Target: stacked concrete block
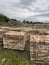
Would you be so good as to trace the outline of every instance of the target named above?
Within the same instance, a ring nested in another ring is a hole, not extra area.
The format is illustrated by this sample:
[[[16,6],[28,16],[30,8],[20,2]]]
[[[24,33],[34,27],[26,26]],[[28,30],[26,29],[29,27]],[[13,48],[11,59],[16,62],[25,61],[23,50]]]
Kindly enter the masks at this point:
[[[5,30],[1,28],[0,29],[0,45],[3,44],[3,36],[6,31],[7,30]]]
[[[49,35],[30,35],[30,60],[34,60],[35,62],[35,60],[38,61],[42,61],[49,62]]]
[[[39,34],[39,31],[35,29],[29,28],[23,28],[22,31],[25,31],[27,35],[27,39],[29,40],[30,38],[30,34]]]
[[[5,33],[3,37],[3,42],[4,48],[7,48],[20,50],[24,50],[26,42],[26,33],[24,32],[10,31],[6,33]]]

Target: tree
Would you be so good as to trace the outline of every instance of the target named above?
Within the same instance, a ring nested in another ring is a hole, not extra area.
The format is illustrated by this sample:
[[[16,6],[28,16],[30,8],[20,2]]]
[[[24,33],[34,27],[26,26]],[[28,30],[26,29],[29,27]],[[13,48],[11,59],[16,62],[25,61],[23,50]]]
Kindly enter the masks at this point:
[[[23,23],[26,23],[25,19],[24,21],[23,19]]]
[[[5,22],[3,21],[8,22],[10,19],[8,17],[2,14],[0,14],[0,22]]]

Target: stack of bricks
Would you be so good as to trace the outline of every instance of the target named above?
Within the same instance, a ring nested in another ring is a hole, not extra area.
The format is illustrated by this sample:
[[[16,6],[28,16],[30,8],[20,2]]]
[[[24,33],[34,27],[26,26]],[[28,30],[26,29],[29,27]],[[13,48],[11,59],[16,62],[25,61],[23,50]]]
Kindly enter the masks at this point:
[[[24,50],[26,42],[26,33],[24,32],[10,31],[9,31],[5,33],[3,37],[3,42],[4,48],[7,48],[20,50]]]
[[[34,60],[39,61],[44,61],[49,62],[49,35],[48,34],[46,35],[40,35],[34,34],[36,35],[31,34],[30,37],[30,60],[32,60],[36,61]],[[48,32],[47,31],[47,33],[48,33]]]

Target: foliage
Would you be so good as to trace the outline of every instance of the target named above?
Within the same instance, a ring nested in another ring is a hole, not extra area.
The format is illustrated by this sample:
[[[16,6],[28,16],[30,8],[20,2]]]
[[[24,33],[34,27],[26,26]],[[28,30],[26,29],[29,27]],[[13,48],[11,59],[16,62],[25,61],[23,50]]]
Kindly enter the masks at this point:
[[[23,20],[23,23],[32,24],[45,24],[42,22],[35,22]]]
[[[4,25],[9,23],[9,25],[20,26],[23,25],[23,23],[28,25],[28,24],[47,24],[42,22],[32,22],[33,21],[23,20],[22,22],[17,20],[17,19],[11,19],[3,14],[0,14],[0,25]],[[22,23],[22,22],[24,22]]]
[[[2,14],[0,14],[0,22],[3,22],[1,21],[5,22],[4,21],[7,22],[10,20],[8,17]]]
[[[24,51],[20,51],[7,49],[4,49],[3,46],[0,46],[0,65],[1,65],[1,62],[3,58],[6,58],[6,63],[5,61],[4,65],[36,65],[28,60],[29,59],[24,58],[24,55],[27,55],[23,53],[25,52]]]

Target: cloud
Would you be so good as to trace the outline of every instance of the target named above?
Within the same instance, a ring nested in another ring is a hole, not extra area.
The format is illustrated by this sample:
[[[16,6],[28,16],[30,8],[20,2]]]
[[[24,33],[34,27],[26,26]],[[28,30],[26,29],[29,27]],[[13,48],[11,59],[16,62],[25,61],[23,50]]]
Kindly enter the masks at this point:
[[[37,0],[37,2],[33,5],[35,9],[34,12],[40,12],[40,13],[44,12],[48,12],[49,8],[49,0],[44,0],[40,1],[42,0]],[[35,4],[36,4],[36,5],[35,6]]]
[[[0,13],[2,13],[6,15],[11,18],[15,18],[21,20],[25,20],[23,19],[27,20],[38,21],[49,21],[49,0],[0,0]]]
[[[41,13],[43,14],[36,15],[36,17],[49,17],[49,13]]]
[[[37,0],[21,0],[20,5],[21,6],[25,8],[31,6],[29,5],[33,5],[31,4]]]
[[[34,22],[38,21],[39,23],[39,21],[42,22],[49,22],[49,13],[44,13],[40,14],[28,17],[27,19],[26,17],[26,20],[30,20]]]

